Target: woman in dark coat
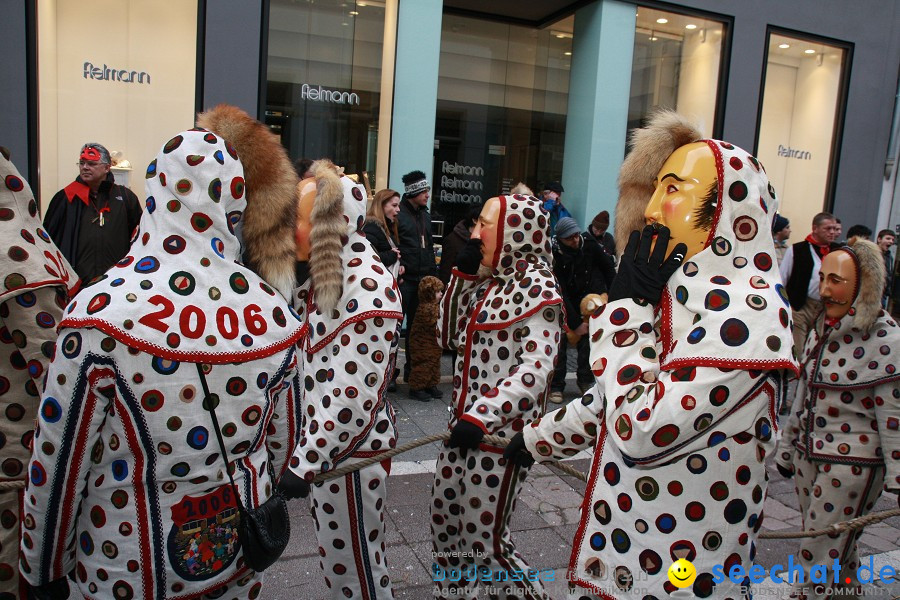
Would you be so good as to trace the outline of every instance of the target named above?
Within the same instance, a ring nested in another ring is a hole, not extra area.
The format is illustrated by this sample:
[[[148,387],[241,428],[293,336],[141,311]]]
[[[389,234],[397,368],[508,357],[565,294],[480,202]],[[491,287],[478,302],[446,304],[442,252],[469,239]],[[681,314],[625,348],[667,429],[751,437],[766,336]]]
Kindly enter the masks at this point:
[[[384,264],[397,281],[398,287],[401,281],[404,268],[400,261],[400,252],[398,246],[399,237],[396,219],[400,209],[400,194],[392,189],[384,189],[377,192],[370,203],[366,215],[366,220],[363,231]],[[394,368],[387,391],[392,392],[396,391],[397,368]],[[393,348],[395,362],[399,345]]]
[[[400,194],[392,189],[385,189],[376,193],[367,211],[365,224],[363,230],[382,262],[399,282],[404,269],[399,261],[400,252],[397,246],[398,234],[397,230],[396,217],[399,211]]]

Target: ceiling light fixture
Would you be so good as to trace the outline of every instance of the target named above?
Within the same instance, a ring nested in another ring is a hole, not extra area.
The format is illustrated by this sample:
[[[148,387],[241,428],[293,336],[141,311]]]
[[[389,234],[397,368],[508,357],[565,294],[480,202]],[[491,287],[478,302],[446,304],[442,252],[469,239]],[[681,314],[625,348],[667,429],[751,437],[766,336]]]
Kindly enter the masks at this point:
[[[808,49],[804,51],[806,55],[807,54],[814,54],[816,51],[813,49]]]
[[[790,48],[790,45],[786,43],[781,43],[783,44],[779,44],[778,48],[782,49],[786,49]]]
[[[660,17],[655,21],[660,24],[664,24],[668,23],[668,19]]]
[[[693,30],[697,28],[697,25],[691,23],[686,25],[685,28],[689,30]]]
[[[572,54],[572,52],[571,51],[568,51],[564,52],[564,55],[567,56],[571,56]]]
[[[348,15],[355,16],[359,15],[359,12],[357,11],[349,11]]]

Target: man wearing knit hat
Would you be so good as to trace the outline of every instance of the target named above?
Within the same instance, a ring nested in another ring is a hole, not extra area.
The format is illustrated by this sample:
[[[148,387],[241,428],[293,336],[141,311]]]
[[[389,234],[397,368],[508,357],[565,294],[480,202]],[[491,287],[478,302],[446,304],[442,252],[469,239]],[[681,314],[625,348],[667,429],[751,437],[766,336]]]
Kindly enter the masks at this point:
[[[430,187],[424,172],[416,170],[401,177],[405,187],[397,219],[399,239],[400,263],[405,268],[400,288],[403,310],[407,322],[405,348],[404,380],[408,379],[411,367],[409,332],[418,304],[418,284],[424,276],[438,276],[433,244],[431,218],[427,206]]]
[[[581,336],[577,344],[577,384],[582,394],[594,385],[594,380],[589,361],[590,348],[586,325],[583,321],[580,308],[581,299],[590,294],[605,294],[615,275],[614,259],[605,253],[593,237],[581,232],[578,223],[572,217],[562,217],[557,224],[556,235],[552,240],[552,249],[554,260],[553,271],[559,285],[564,304],[567,329]],[[568,338],[564,335],[561,340],[549,398],[552,403],[561,404],[566,383]]]
[[[783,259],[788,246],[787,241],[791,233],[790,223],[788,219],[781,215],[775,215],[772,229],[777,263],[780,265]]]
[[[610,217],[608,211],[604,210],[595,216],[588,228],[586,234],[595,240],[608,255],[616,257],[616,247],[614,237],[608,231],[610,223]]]

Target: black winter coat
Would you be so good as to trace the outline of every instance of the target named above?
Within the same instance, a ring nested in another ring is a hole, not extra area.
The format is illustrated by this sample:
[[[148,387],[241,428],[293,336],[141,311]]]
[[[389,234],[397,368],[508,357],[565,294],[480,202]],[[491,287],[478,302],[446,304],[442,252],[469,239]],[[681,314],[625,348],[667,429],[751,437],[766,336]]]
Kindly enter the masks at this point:
[[[578,327],[582,322],[579,305],[584,296],[592,293],[601,294],[607,292],[615,275],[614,258],[606,253],[593,237],[583,233],[581,246],[577,249],[573,249],[553,238],[554,272],[560,286],[565,306],[567,326],[571,329]]]
[[[450,280],[452,269],[455,265],[456,258],[460,250],[468,243],[471,233],[466,224],[466,220],[464,219],[457,223],[453,230],[449,235],[445,235],[443,239],[440,268],[440,278],[447,286]]]
[[[400,204],[400,210],[397,217],[399,240],[398,244],[401,254],[401,264],[406,268],[403,277],[406,282],[417,282],[427,275],[438,276],[432,237],[432,229],[431,218],[427,208],[412,205],[407,199],[403,199]]]
[[[394,251],[388,238],[384,231],[378,223],[370,220],[366,222],[363,228],[364,233],[385,266],[390,268],[397,260],[397,255]]]

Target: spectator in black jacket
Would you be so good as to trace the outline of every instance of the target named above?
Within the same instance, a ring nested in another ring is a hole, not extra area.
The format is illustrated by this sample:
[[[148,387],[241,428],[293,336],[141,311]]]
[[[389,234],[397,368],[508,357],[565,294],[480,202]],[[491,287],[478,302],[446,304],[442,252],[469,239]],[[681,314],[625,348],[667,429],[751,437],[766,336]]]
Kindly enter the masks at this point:
[[[457,222],[450,234],[444,236],[442,245],[440,269],[440,278],[446,287],[449,283],[452,270],[455,264],[457,255],[462,248],[468,243],[471,233],[475,226],[481,213],[482,208],[482,204],[476,204],[471,207],[464,218]]]
[[[404,269],[403,281],[400,286],[403,309],[406,321],[404,380],[408,380],[411,368],[409,334],[418,304],[418,284],[424,276],[438,276],[433,243],[431,219],[427,206],[430,187],[423,171],[412,171],[402,177],[405,189],[397,218],[399,238],[400,261]]]
[[[566,327],[582,337],[577,344],[578,360],[576,375],[578,387],[583,393],[595,383],[590,367],[588,326],[583,321],[579,306],[585,295],[606,293],[615,275],[614,258],[607,254],[592,235],[581,232],[577,223],[571,216],[559,219],[552,243],[554,262],[553,270],[559,284],[564,302]],[[563,335],[561,339],[559,355],[551,386],[550,401],[562,404],[567,370],[566,359],[568,344],[567,336]]]
[[[584,236],[589,236],[599,243],[604,251],[611,256],[616,257],[616,249],[615,240],[608,230],[610,223],[610,217],[608,211],[604,210],[599,213],[594,217]]]

